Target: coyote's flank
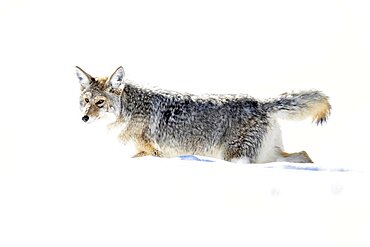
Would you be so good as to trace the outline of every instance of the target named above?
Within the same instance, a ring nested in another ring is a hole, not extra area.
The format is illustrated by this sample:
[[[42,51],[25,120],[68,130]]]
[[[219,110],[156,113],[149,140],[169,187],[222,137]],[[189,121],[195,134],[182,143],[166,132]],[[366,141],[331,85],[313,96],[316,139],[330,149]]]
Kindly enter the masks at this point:
[[[133,141],[137,149],[136,157],[151,155],[163,157],[168,157],[189,154],[213,157],[223,159],[227,161],[249,163],[260,163],[280,161],[308,163],[313,162],[306,152],[288,153],[284,152],[280,129],[276,118],[295,120],[311,117],[317,124],[321,124],[327,120],[331,109],[327,96],[319,91],[313,90],[282,94],[279,98],[260,101],[245,94],[205,95],[198,95],[148,88],[133,83],[125,79],[124,69],[120,67],[109,77],[93,77],[80,68],[76,67],[77,75],[81,88],[80,106],[82,113],[82,120],[88,123],[109,114],[115,117],[115,122],[110,125],[121,129],[119,138],[124,141]]]

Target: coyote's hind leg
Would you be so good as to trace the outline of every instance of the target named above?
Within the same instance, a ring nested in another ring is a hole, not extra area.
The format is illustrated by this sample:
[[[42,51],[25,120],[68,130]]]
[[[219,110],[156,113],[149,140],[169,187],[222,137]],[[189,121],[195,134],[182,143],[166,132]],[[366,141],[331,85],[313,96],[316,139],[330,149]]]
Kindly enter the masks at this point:
[[[313,163],[313,162],[307,153],[308,152],[302,151],[300,152],[295,153],[291,153],[281,152],[280,155],[281,155],[277,160],[278,162],[282,162],[301,163]]]

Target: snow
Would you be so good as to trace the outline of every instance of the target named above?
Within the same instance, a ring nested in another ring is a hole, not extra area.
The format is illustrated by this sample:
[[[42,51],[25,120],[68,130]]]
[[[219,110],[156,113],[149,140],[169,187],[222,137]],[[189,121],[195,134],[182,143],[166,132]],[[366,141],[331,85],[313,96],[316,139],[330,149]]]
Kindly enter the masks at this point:
[[[184,2],[161,0],[86,1],[0,0],[0,17],[1,116],[0,125],[0,246],[212,246],[370,246],[370,209],[368,146],[370,136],[367,117],[370,103],[367,87],[370,77],[369,3],[361,0],[263,1],[227,1],[191,0]],[[319,127],[307,121],[299,122],[280,121],[286,152],[306,151],[316,163],[303,165],[283,163],[257,164],[232,164],[203,157],[190,156],[167,159],[148,157],[131,159],[132,147],[121,145],[100,123],[84,124],[79,111],[79,85],[75,73],[76,64],[94,76],[107,76],[122,64],[127,79],[163,88],[196,93],[246,93],[260,99],[272,97],[287,91],[317,88],[329,95],[333,110],[327,124]]]
[[[0,246],[197,246],[269,246],[273,245],[296,246],[368,246],[370,242],[370,201],[369,196],[370,178],[367,170],[356,169],[351,164],[341,163],[292,164],[284,163],[254,164],[234,164],[205,157],[184,156],[170,159],[151,157],[130,159],[130,147],[122,146],[98,124],[85,124],[77,116],[78,122],[65,123],[66,130],[74,127],[79,131],[54,135],[49,132],[35,145],[37,135],[31,134],[16,146],[15,154],[7,163],[3,163],[0,175]],[[59,144],[54,140],[57,135]]]
[[[350,171],[305,170],[283,167],[289,164],[280,163],[265,165],[238,165],[221,161],[203,162],[204,156],[186,159],[176,158],[171,159],[148,157],[134,159],[113,157],[116,162],[101,162],[91,163],[91,159],[86,159],[87,163],[66,162],[69,158],[54,162],[22,166],[16,175],[2,178],[0,184],[0,196],[2,200],[0,215],[1,221],[0,226],[2,246],[247,246],[269,246],[273,245],[298,246],[368,246],[369,242],[370,219],[368,193],[369,183],[368,174],[362,172]]]

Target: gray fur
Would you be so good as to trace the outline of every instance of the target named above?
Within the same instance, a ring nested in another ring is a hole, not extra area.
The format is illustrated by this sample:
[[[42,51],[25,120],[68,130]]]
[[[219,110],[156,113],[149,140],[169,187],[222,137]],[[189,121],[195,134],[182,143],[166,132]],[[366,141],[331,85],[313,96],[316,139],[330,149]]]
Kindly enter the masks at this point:
[[[326,96],[320,92],[313,90],[299,93],[285,94],[278,98],[265,101],[259,101],[245,94],[213,95],[196,95],[143,87],[125,80],[119,90],[110,86],[108,80],[105,88],[100,88],[92,82],[90,86],[83,91],[96,90],[110,99],[113,110],[117,118],[118,125],[126,125],[120,136],[124,141],[132,140],[137,144],[139,152],[137,156],[148,155],[156,155],[165,157],[186,154],[191,154],[209,156],[216,156],[220,154],[222,158],[228,161],[246,158],[251,162],[265,162],[274,160],[258,158],[263,149],[272,145],[272,152],[276,152],[277,157],[283,148],[280,140],[269,140],[270,136],[279,128],[275,117],[282,113],[289,118],[302,118],[308,115],[317,116],[316,121],[321,123],[326,120],[330,109]],[[315,112],[316,105],[327,104],[327,112],[321,113],[320,109]],[[277,135],[277,139],[281,138]]]
[[[261,103],[246,95],[213,95],[199,96],[188,94],[143,88],[127,83],[122,94],[123,106],[121,113],[123,118],[135,122],[144,122],[148,124],[144,128],[144,136],[149,139],[154,141],[160,146],[166,146],[170,145],[172,149],[178,150],[179,153],[190,154],[197,154],[201,155],[208,152],[217,147],[223,146],[227,146],[228,152],[225,153],[225,159],[229,160],[233,158],[246,156],[253,159],[256,155],[265,131],[269,123],[269,116],[263,109]]]

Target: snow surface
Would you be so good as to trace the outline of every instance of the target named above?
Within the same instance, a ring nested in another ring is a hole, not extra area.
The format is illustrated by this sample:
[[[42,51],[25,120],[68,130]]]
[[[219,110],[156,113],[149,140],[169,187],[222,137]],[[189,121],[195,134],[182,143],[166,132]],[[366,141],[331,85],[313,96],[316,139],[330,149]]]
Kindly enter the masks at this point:
[[[133,159],[124,158],[113,162],[102,162],[98,156],[95,162],[88,158],[85,163],[75,163],[69,158],[19,167],[17,174],[0,179],[0,197],[2,201],[0,215],[0,246],[283,246],[369,246],[370,218],[369,190],[370,186],[369,174],[363,172],[319,169],[301,169],[296,167],[321,167],[316,165],[276,163],[263,165],[238,165],[220,161],[207,162],[208,158],[189,156],[169,159],[152,157]]]

